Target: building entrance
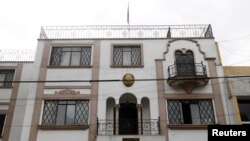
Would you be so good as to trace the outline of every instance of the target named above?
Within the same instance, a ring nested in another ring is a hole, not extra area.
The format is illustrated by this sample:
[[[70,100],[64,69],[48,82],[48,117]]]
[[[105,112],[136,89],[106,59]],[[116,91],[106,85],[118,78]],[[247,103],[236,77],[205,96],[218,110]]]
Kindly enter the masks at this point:
[[[122,103],[120,104],[119,115],[119,134],[122,135],[137,135],[138,133],[138,122],[137,111],[136,104],[134,103],[125,102],[127,103]]]

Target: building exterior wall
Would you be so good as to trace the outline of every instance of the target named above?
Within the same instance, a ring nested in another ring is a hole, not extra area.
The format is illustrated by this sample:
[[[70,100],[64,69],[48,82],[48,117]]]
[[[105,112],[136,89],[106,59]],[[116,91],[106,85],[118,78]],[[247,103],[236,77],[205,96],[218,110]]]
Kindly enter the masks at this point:
[[[179,50],[183,52],[190,50],[194,53],[194,63],[201,63],[206,66],[207,77],[212,77],[223,76],[223,71],[218,53],[217,46],[213,38],[189,38],[185,39],[181,38],[149,38],[139,39],[135,38],[113,39],[100,39],[39,39],[38,42],[36,56],[34,63],[14,64],[0,64],[0,67],[8,67],[15,68],[19,74],[15,80],[26,81],[32,81],[28,83],[15,83],[12,89],[0,89],[0,93],[4,93],[0,96],[0,113],[8,113],[12,105],[13,121],[9,120],[9,132],[10,136],[3,136],[2,141],[8,140],[13,141],[17,140],[24,141],[63,140],[61,141],[78,140],[101,141],[123,141],[124,138],[132,138],[146,141],[157,140],[162,141],[201,140],[206,140],[207,136],[207,124],[170,124],[168,100],[211,100],[215,119],[215,124],[227,124],[230,118],[226,116],[228,112],[227,99],[225,95],[227,88],[222,84],[225,80],[209,79],[207,84],[193,89],[190,93],[181,88],[172,87],[169,83],[168,67],[175,64],[175,51]],[[61,125],[44,125],[43,117],[46,112],[46,101],[50,100],[59,101],[70,101],[82,100],[89,101],[88,106],[88,125],[73,126]],[[78,47],[80,46],[87,46],[91,47],[91,62],[89,66],[56,66],[50,65],[52,51],[54,47]],[[134,104],[136,109],[137,124],[143,126],[138,128],[136,135],[129,135],[119,134],[119,112],[121,105],[127,102]],[[114,50],[114,46],[140,46],[141,52],[141,65],[133,66],[116,66],[113,64]],[[101,120],[105,121],[105,126],[108,124],[106,120],[111,120],[113,128],[109,135],[105,134],[98,134]],[[123,78],[125,74],[132,74],[135,80],[134,84],[129,87],[124,85]],[[154,131],[145,131],[143,125],[147,119],[151,130],[155,126]],[[150,123],[155,120],[155,125]],[[194,140],[193,136],[197,136]]]

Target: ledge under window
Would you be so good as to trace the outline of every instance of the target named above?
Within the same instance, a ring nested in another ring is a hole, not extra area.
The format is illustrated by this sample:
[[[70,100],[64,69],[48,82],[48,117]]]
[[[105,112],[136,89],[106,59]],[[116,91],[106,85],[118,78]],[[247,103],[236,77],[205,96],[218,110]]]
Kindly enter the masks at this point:
[[[208,127],[208,125],[201,125],[187,124],[175,124],[173,125],[168,125],[168,128],[175,130],[175,129],[178,130],[183,130],[190,129],[188,130],[193,129],[193,130],[200,129],[207,129]]]
[[[85,130],[89,128],[89,125],[39,125],[38,128],[42,130]]]
[[[0,86],[0,89],[12,89],[14,87],[12,86]]]
[[[112,68],[143,68],[145,66],[143,65],[134,65],[124,66],[120,65],[122,66],[114,65],[109,66]]]
[[[47,68],[59,68],[57,69],[66,68],[70,69],[73,68],[92,68],[92,66],[47,66]]]

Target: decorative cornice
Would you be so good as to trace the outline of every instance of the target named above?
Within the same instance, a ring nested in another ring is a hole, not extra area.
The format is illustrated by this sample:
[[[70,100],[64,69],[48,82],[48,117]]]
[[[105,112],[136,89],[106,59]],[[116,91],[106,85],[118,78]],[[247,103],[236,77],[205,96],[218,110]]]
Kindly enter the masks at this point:
[[[166,55],[169,51],[169,49],[172,43],[177,41],[181,41],[182,40],[191,42],[195,44],[197,45],[195,46],[197,46],[200,53],[203,54],[205,60],[207,58],[205,52],[201,50],[200,45],[198,42],[198,41],[191,39],[180,38],[178,39],[174,39],[167,42],[166,50],[163,54],[163,58],[161,59],[154,59],[157,60],[165,61],[167,59],[165,57]],[[183,53],[183,49],[184,49],[187,50],[186,48],[182,48],[182,49],[180,49]]]

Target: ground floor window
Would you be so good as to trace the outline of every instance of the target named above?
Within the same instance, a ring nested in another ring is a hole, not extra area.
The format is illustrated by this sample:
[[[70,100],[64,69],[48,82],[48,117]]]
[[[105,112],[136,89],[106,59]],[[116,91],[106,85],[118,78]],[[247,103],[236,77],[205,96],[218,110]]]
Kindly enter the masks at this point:
[[[214,110],[213,107],[212,100],[168,100],[167,103],[168,108],[168,112],[169,124],[215,124]]]
[[[83,100],[47,100],[44,102],[43,117],[42,124],[45,125],[88,125],[89,105],[89,101]]]

